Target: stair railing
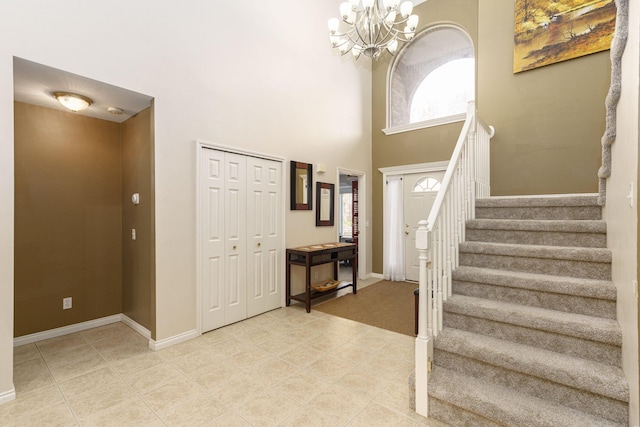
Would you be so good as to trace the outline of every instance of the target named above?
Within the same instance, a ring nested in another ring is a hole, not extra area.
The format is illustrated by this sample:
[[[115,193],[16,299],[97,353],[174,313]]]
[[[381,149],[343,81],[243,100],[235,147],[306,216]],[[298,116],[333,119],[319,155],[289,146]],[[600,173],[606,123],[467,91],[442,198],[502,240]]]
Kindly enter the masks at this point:
[[[475,217],[475,198],[490,197],[490,141],[495,133],[494,128],[485,124],[477,115],[475,103],[469,101],[466,119],[450,160],[435,201],[427,220],[420,221],[416,236],[416,247],[419,253],[420,265],[419,282],[418,335],[416,339],[415,369],[416,412],[424,416],[428,415],[427,381],[433,356],[433,340],[443,329],[443,304],[451,295],[452,271],[459,266],[458,246],[465,238],[465,225],[467,220]]]

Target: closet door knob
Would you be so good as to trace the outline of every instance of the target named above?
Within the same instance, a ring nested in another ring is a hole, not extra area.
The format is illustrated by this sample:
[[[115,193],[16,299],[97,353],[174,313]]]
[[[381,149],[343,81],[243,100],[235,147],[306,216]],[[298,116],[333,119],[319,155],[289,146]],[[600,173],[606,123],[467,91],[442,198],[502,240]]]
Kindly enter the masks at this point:
[[[258,243],[257,246],[260,247],[261,245],[261,243]]]
[[[236,248],[235,244],[232,248],[234,251]]]

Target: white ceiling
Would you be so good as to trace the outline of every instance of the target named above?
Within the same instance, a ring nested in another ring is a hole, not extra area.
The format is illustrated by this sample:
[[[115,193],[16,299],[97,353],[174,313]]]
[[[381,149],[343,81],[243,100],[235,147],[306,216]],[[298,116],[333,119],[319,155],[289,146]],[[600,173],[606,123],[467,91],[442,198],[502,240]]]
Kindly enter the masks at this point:
[[[150,106],[152,97],[53,68],[19,58],[14,57],[14,100],[31,104],[96,118],[120,123]],[[80,112],[74,113],[64,107],[53,97],[52,93],[57,91],[70,92],[86,96],[93,100],[93,104],[88,108]],[[115,115],[108,112],[107,108],[113,106],[123,110],[122,115]]]

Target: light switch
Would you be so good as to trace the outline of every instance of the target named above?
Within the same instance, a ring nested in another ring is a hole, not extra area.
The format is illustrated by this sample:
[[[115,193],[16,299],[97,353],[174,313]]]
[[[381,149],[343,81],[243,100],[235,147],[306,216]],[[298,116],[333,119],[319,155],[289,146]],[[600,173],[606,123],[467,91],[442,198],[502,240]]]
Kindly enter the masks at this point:
[[[134,205],[138,205],[139,203],[139,193],[135,193],[131,196],[131,200]]]
[[[136,240],[136,229],[132,229],[131,232],[131,238],[132,240]]]

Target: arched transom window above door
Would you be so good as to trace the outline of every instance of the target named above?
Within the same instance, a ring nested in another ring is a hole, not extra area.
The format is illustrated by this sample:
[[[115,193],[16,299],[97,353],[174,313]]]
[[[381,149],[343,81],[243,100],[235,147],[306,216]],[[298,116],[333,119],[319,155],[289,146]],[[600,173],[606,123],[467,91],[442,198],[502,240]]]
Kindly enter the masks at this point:
[[[414,192],[420,192],[437,191],[440,189],[441,183],[437,179],[430,177],[423,177],[416,182],[412,191]]]
[[[473,44],[468,34],[460,28],[452,25],[439,25],[428,29],[417,35],[414,41],[406,45],[390,66],[387,89],[387,128],[383,132],[390,134],[447,123],[464,120],[468,102],[475,99],[475,64]]]

